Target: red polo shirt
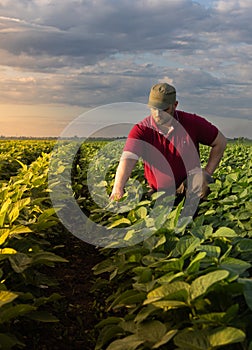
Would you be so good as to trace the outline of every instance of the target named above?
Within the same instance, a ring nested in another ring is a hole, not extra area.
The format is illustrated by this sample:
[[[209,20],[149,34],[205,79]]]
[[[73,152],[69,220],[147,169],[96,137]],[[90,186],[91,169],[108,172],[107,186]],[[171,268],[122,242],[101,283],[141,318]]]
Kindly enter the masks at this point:
[[[137,155],[143,159],[144,163],[144,173],[149,185],[154,189],[173,189],[178,187],[187,176],[188,172],[196,167],[200,167],[199,148],[199,144],[211,145],[218,133],[218,129],[205,119],[195,114],[192,114],[181,111],[175,111],[174,119],[172,124],[173,128],[166,136],[159,129],[151,116],[147,117],[132,128],[128,136],[124,149]]]

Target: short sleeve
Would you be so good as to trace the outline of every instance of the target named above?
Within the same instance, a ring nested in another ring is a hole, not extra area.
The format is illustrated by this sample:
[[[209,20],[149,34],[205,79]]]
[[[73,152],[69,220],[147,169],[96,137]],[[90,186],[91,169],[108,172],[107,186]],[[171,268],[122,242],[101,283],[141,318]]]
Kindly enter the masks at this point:
[[[210,122],[206,120],[206,119],[195,114],[193,117],[193,122],[196,127],[196,131],[198,142],[205,145],[209,145],[210,146],[217,136],[218,132],[218,128]]]
[[[144,139],[143,134],[143,130],[137,123],[131,130],[127,138],[123,151],[126,152],[130,152],[135,154],[139,157],[142,157],[143,155],[144,149],[142,140]]]

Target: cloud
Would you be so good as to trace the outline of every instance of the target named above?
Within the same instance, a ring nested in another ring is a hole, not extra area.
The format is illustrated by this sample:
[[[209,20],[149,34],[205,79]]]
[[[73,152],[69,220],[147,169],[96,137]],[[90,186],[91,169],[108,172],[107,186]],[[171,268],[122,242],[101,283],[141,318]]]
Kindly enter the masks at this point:
[[[53,0],[20,0],[14,6],[11,0],[0,0],[0,49],[2,69],[1,74],[0,102],[5,103],[55,103],[91,107],[109,103],[126,101],[146,103],[150,86],[158,81],[172,82],[176,85],[181,107],[200,114],[226,117],[235,116],[242,118],[252,119],[251,112],[252,75],[251,66],[252,48],[251,44],[252,32],[251,22],[252,4],[251,0],[222,0],[208,1],[209,6],[190,0],[140,0],[135,2],[128,0]]]

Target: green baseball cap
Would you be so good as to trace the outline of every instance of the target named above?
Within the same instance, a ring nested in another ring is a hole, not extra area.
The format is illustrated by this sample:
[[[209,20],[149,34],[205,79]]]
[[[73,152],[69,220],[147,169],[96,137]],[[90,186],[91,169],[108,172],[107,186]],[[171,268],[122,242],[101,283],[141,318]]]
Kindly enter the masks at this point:
[[[161,83],[153,85],[150,91],[148,103],[148,106],[152,108],[156,108],[164,110],[168,108],[168,106],[175,103],[176,101],[176,89],[172,86],[166,83]]]

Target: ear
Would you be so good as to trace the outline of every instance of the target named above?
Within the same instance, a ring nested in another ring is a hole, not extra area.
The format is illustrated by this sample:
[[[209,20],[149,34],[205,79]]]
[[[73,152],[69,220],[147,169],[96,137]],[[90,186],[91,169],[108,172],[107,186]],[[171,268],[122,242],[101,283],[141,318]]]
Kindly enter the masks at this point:
[[[174,108],[176,109],[178,105],[178,101],[177,100],[174,104]]]

